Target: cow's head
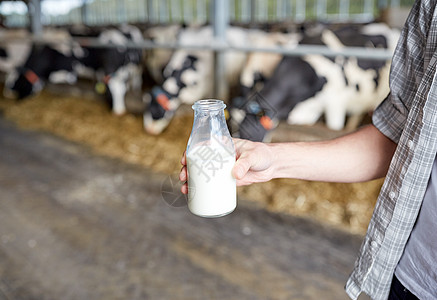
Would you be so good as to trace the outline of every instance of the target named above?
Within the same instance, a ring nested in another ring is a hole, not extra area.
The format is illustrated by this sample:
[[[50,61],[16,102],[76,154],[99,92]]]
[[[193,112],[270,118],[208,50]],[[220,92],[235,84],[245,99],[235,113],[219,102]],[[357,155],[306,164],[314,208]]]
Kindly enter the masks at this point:
[[[147,132],[151,134],[156,135],[160,134],[168,125],[173,117],[175,111],[180,104],[178,98],[172,98],[172,96],[160,87],[157,86],[153,87],[151,92],[148,92],[143,95],[143,100],[146,104],[146,109],[143,115],[143,120],[144,128]]]
[[[234,133],[241,138],[260,142],[265,140],[266,134],[277,125],[276,114],[272,108],[268,106],[268,103],[263,103],[263,98],[257,93],[245,101],[242,98],[238,100],[233,111],[230,112],[233,119],[238,118],[240,122],[238,122],[238,130]],[[239,115],[236,116],[237,111]]]
[[[162,86],[164,90],[175,98],[179,98],[182,102],[186,102],[190,99],[198,99],[202,97],[204,92],[204,87],[202,83],[204,82],[203,74],[205,65],[201,65],[205,62],[200,62],[198,56],[181,53],[177,53],[172,60],[173,64],[171,63],[165,68],[163,72],[165,80]]]
[[[154,87],[150,93],[146,93],[143,97],[143,101],[146,102],[146,110],[144,114],[144,127],[146,131],[152,134],[159,134],[167,127],[173,116],[176,110],[185,99],[198,99],[202,98],[203,91],[199,91],[198,87],[198,83],[202,80],[196,68],[197,57],[192,55],[186,55],[178,68],[167,68],[164,72],[165,80],[162,87]]]
[[[49,45],[34,45],[26,62],[23,67],[18,68],[15,72],[11,72],[6,79],[5,90],[6,96],[13,96],[18,99],[22,99],[41,91],[44,85],[48,80],[59,83],[60,82],[65,82],[65,74],[72,72],[73,57],[60,52],[60,51]]]
[[[239,127],[239,134],[240,138],[249,140],[253,141],[262,142],[264,139],[268,131],[273,128],[273,121],[267,116],[262,116],[260,117],[256,115],[252,114],[246,114],[246,115]]]
[[[10,98],[20,100],[39,92],[43,87],[44,84],[41,78],[32,70],[28,68],[18,68],[17,70],[12,72],[7,76],[5,84],[4,92],[4,96]]]

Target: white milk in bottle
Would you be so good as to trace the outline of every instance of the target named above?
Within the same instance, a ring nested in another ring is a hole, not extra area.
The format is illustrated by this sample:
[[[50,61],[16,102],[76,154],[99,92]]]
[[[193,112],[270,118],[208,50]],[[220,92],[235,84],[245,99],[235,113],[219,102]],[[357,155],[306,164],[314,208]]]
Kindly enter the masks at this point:
[[[235,162],[235,155],[232,155],[225,151],[220,149],[214,149],[214,156],[208,160],[204,160],[199,157],[198,153],[211,151],[208,146],[200,146],[187,156],[187,162],[189,177],[189,185],[188,204],[190,211],[197,215],[204,216],[221,216],[233,211],[236,206],[236,181],[231,172]]]
[[[186,158],[187,156],[188,180],[188,208],[193,214],[204,217],[216,217],[223,216],[230,213],[235,209],[237,204],[236,193],[236,181],[231,172],[235,162],[235,151],[231,136],[227,127],[224,115],[224,110],[225,106],[221,100],[199,100],[193,106],[195,113],[193,127],[187,147]]]

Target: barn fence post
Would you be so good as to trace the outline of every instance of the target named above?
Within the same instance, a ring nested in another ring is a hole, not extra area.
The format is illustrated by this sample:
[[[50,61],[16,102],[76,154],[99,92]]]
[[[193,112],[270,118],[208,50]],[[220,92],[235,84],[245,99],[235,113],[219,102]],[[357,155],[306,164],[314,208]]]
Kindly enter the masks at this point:
[[[40,0],[31,0],[28,5],[30,14],[29,13],[30,18],[31,32],[36,36],[41,36],[42,34],[42,24],[41,20],[42,18],[41,9],[41,5]]]
[[[296,0],[295,6],[295,20],[298,22],[302,22],[305,20],[306,10],[306,0]]]
[[[116,15],[118,24],[119,23],[127,22],[126,9],[124,1],[117,1],[116,4],[117,13]]]
[[[169,22],[169,15],[167,5],[167,1],[161,1],[163,0],[159,1],[159,8],[158,6],[159,13],[159,23],[163,23],[165,24]]]
[[[88,0],[82,0],[82,4],[80,8],[80,12],[81,20],[82,24],[89,25],[88,16]]]
[[[156,21],[156,14],[153,1],[151,0],[146,0],[147,2],[147,21],[151,24],[155,23]]]
[[[253,24],[257,21],[256,16],[256,1],[254,0],[250,0],[250,23]]]
[[[229,21],[229,0],[213,0],[211,5],[212,13],[212,20],[214,36],[214,41],[216,44],[221,46],[219,50],[214,51],[214,96],[219,99],[227,99],[228,93],[228,85],[226,80],[225,69],[225,51],[222,49],[227,45],[226,32]]]
[[[339,20],[344,21],[349,19],[350,17],[350,0],[340,0],[339,5]]]

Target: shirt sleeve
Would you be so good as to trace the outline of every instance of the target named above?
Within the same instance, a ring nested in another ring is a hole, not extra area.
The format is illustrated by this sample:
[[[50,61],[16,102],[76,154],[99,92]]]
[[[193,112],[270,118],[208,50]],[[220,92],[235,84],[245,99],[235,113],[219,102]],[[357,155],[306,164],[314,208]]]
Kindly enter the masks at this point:
[[[390,93],[384,100],[375,110],[373,114],[372,119],[373,124],[377,129],[391,140],[397,144],[399,141],[406,121],[407,115],[405,111],[406,110],[399,100],[397,102],[394,96]]]

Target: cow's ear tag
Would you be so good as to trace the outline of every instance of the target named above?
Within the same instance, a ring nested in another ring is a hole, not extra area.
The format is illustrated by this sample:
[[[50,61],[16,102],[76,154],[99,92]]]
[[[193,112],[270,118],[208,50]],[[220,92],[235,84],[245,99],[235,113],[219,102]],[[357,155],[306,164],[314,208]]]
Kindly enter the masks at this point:
[[[166,94],[162,93],[161,93],[156,96],[156,100],[163,109],[167,111],[171,110],[170,103],[170,101]]]
[[[260,120],[261,125],[267,130],[269,130],[273,129],[274,126],[273,121],[272,119],[265,115],[261,117]]]
[[[99,94],[104,94],[106,91],[106,85],[102,82],[97,82],[95,86],[95,91]]]
[[[27,80],[33,85],[39,81],[39,78],[37,74],[36,76],[36,73],[31,70],[27,70],[24,75]]]

